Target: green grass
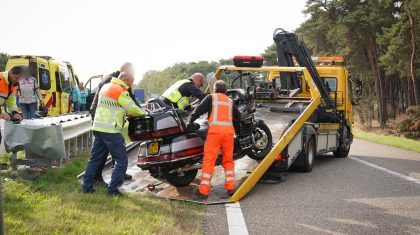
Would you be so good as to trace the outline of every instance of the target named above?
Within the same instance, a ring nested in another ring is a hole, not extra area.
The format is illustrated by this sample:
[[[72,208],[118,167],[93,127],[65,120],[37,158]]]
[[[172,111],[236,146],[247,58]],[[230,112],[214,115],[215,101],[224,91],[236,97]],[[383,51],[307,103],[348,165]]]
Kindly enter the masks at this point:
[[[123,198],[113,198],[106,195],[104,188],[98,188],[94,194],[85,195],[79,192],[80,185],[76,177],[85,168],[89,154],[84,153],[61,169],[53,170],[41,176],[34,182],[20,180],[4,182],[4,204],[3,208],[5,220],[5,234],[200,234],[203,209],[201,205],[155,198],[148,196],[131,194]]]
[[[393,136],[381,135],[370,133],[365,132],[358,130],[353,130],[353,133],[355,136],[357,138],[369,141],[376,143],[382,144],[399,148],[413,151],[418,152],[420,152],[420,141],[409,139],[402,137]]]

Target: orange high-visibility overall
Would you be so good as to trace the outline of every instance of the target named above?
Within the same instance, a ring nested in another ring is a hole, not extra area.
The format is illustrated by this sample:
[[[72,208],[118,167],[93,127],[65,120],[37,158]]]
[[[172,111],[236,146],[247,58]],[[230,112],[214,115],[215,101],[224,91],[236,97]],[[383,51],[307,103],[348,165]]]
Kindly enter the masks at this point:
[[[224,94],[221,93],[211,94],[212,98],[212,108],[210,116],[208,120],[209,128],[204,149],[204,156],[203,160],[201,182],[199,186],[199,190],[201,194],[208,195],[211,189],[211,185],[210,184],[212,176],[214,172],[214,168],[220,149],[222,150],[222,165],[225,171],[225,186],[226,190],[234,190],[235,186],[234,163],[233,159],[234,141],[234,129],[232,119],[233,111],[233,103],[231,99]]]

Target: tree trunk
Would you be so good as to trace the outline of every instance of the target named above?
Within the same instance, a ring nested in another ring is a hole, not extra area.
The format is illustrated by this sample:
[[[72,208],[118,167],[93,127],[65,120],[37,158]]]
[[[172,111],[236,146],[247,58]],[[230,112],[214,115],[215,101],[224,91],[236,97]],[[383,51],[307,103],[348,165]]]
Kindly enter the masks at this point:
[[[368,52],[368,57],[370,64],[372,74],[374,78],[376,91],[378,99],[379,114],[378,119],[379,122],[382,127],[386,126],[387,117],[387,113],[386,92],[385,79],[384,75],[379,66],[377,51],[377,46],[374,38],[371,32],[367,32],[368,44],[367,50]]]
[[[415,100],[415,104],[413,105],[420,105],[420,89],[419,82],[416,78],[416,70],[415,66],[416,56],[416,52],[417,48],[415,34],[416,36],[415,27],[416,26],[412,16],[410,12],[407,7],[407,14],[409,19],[410,25],[411,38],[412,48],[410,64],[410,69],[411,77],[413,84],[413,91]]]
[[[396,117],[397,111],[398,93],[396,89],[396,78],[395,76],[391,76],[389,82],[388,93],[390,94],[389,98],[390,106],[392,114],[392,118],[395,119]]]
[[[409,78],[404,77],[400,77],[400,81],[402,88],[403,93],[402,102],[401,108],[402,108],[401,112],[405,113],[405,111],[408,105],[409,100],[408,89],[408,84],[407,79]]]
[[[408,105],[410,106],[414,106],[415,104],[414,88],[413,81],[410,77],[407,77],[408,94],[409,100]]]

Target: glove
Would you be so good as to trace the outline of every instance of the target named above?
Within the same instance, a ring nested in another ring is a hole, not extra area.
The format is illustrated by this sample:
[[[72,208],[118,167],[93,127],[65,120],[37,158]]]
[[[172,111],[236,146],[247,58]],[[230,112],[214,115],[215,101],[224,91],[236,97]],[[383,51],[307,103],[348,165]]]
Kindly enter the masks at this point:
[[[188,123],[186,127],[187,131],[191,133],[195,132],[196,128],[195,127],[195,123],[191,122],[189,123]]]

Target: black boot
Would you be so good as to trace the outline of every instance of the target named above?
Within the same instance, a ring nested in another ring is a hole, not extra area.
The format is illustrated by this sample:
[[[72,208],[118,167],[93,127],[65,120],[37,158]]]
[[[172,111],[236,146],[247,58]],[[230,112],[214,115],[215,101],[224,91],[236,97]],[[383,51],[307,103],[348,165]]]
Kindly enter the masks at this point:
[[[94,183],[94,185],[106,188],[108,187],[108,185],[104,180],[102,177],[98,178]]]
[[[126,173],[125,176],[125,180],[131,180],[133,178],[132,175],[130,175]]]

